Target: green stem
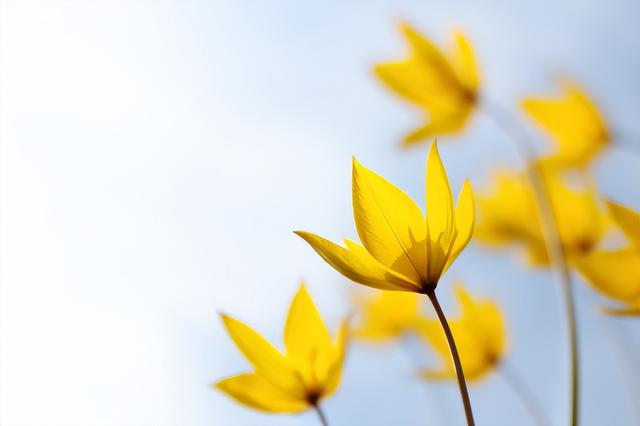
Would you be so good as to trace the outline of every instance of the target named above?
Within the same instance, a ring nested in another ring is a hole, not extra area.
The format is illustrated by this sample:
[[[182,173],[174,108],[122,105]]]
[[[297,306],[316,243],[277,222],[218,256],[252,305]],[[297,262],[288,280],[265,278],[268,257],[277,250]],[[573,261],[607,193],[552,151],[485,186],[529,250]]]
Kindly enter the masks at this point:
[[[570,376],[570,426],[577,426],[579,410],[579,375],[578,332],[574,298],[570,271],[566,261],[557,226],[557,221],[551,205],[551,201],[548,189],[543,178],[534,164],[535,156],[531,150],[529,139],[526,131],[516,124],[507,113],[485,100],[485,106],[488,116],[505,132],[525,163],[527,174],[532,186],[541,223],[547,250],[549,257],[557,272],[565,308],[565,320],[567,328],[569,342],[571,371]]]
[[[435,294],[435,291],[431,290],[426,293],[434,308],[439,319],[446,337],[455,368],[458,383],[463,404],[467,423],[468,426],[474,426],[475,424],[470,400],[465,379],[464,374],[454,338],[444,313]]]

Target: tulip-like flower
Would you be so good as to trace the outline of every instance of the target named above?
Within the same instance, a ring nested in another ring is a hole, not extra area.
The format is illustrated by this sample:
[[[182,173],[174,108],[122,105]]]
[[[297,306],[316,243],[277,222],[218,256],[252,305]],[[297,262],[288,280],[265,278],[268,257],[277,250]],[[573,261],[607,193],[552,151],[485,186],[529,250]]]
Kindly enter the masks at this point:
[[[560,83],[563,92],[562,96],[557,98],[535,97],[526,98],[522,102],[522,107],[532,120],[552,136],[557,145],[557,152],[544,160],[552,164],[564,168],[583,167],[589,164],[611,141],[610,133],[601,114],[596,106],[584,91],[575,83],[565,78]]]
[[[461,365],[447,321],[436,297],[435,290],[440,278],[468,243],[472,235],[474,220],[474,211],[472,190],[468,180],[464,183],[455,209],[447,176],[435,143],[431,147],[427,162],[426,193],[426,218],[418,207],[406,194],[383,178],[362,166],[354,158],[352,188],[355,225],[363,245],[347,240],[345,248],[312,233],[297,231],[298,235],[305,239],[322,258],[339,272],[355,282],[379,289],[422,293],[427,295],[435,308],[447,338],[458,376],[458,380],[468,425],[474,424],[471,406]]]
[[[473,298],[461,285],[456,285],[455,294],[461,308],[461,315],[457,318],[449,321],[459,350],[465,375],[470,382],[481,379],[496,368],[506,352],[506,336],[504,320],[498,305],[494,301]],[[448,346],[440,328],[438,320],[428,319],[422,321],[420,327],[421,333],[442,361],[442,366],[437,369],[429,369],[423,370],[422,375],[425,379],[440,380],[455,379],[456,375],[455,370],[450,358]]]
[[[240,403],[258,410],[274,413],[297,413],[311,408],[315,409],[324,421],[324,417],[319,407],[319,401],[334,393],[339,385],[345,352],[347,331],[346,321],[343,322],[334,341],[331,337],[315,305],[304,285],[301,285],[290,307],[284,333],[286,353],[282,353],[252,329],[243,323],[226,315],[221,315],[227,331],[238,348],[254,368],[254,372],[241,374],[224,379],[215,384],[216,387]]]
[[[609,201],[609,209],[615,221],[628,239],[628,246],[615,250],[608,251],[602,250],[595,251],[583,258],[577,259],[576,264],[577,269],[596,290],[609,297],[622,303],[625,306],[618,308],[605,308],[605,312],[614,315],[640,315],[640,213],[619,204]]]
[[[354,158],[352,178],[353,209],[356,228],[363,245],[349,240],[345,240],[346,248],[311,233],[300,231],[295,232],[308,242],[319,255],[339,272],[355,282],[379,289],[425,293],[433,291],[442,275],[469,242],[473,230],[474,216],[473,196],[470,183],[465,180],[455,209],[446,173],[439,156],[436,142],[431,147],[427,163],[426,194],[426,219],[417,205],[402,191],[380,176],[362,166]]]
[[[435,136],[451,135],[460,132],[468,121],[477,102],[479,82],[479,75],[472,47],[465,36],[457,31],[454,35],[453,46],[450,53],[441,51],[438,47],[410,26],[403,23],[400,28],[410,47],[409,57],[402,61],[379,64],[374,68],[374,72],[388,88],[405,100],[422,109],[427,117],[427,123],[405,136],[403,141],[405,145],[413,144]]]
[[[410,292],[397,292],[385,291],[367,295],[359,293],[353,297],[361,317],[360,323],[353,328],[353,336],[363,340],[375,342],[385,342],[402,337],[408,333],[415,332],[422,317],[420,313],[420,299],[419,294]]]
[[[524,174],[509,172],[501,172],[496,175],[496,183],[493,193],[478,195],[479,216],[475,234],[477,239],[489,245],[498,246],[514,243],[523,245],[527,251],[529,260],[534,265],[550,265],[541,224],[537,215],[535,195],[528,180]],[[571,188],[556,171],[539,169],[545,181],[561,244],[568,261],[571,261],[592,251],[600,241],[607,230],[609,222],[608,217],[599,204],[594,188]]]

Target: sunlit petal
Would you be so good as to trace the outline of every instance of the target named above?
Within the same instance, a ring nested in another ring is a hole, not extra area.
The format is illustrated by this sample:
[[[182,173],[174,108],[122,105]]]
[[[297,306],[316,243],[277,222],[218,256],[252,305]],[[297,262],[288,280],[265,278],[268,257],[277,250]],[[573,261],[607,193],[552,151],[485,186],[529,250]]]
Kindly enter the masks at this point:
[[[321,237],[307,232],[297,231],[296,234],[303,238],[322,258],[339,272],[348,278],[358,283],[383,290],[410,291],[420,291],[420,284],[390,269],[379,262],[361,246],[351,242],[349,248],[344,248]]]
[[[426,271],[426,229],[424,217],[418,206],[403,192],[380,176],[361,165],[354,158],[353,165],[353,204],[354,218],[359,237],[366,249],[380,262],[416,282],[422,281]]]
[[[295,398],[285,393],[258,374],[252,373],[247,373],[224,379],[215,384],[214,386],[240,403],[255,409],[267,412],[278,413],[295,413],[303,411],[308,408],[309,404],[303,399]]]
[[[238,348],[253,366],[256,372],[284,392],[293,395],[304,395],[303,384],[297,376],[292,364],[271,344],[251,328],[240,321],[221,313],[221,317],[228,333]]]

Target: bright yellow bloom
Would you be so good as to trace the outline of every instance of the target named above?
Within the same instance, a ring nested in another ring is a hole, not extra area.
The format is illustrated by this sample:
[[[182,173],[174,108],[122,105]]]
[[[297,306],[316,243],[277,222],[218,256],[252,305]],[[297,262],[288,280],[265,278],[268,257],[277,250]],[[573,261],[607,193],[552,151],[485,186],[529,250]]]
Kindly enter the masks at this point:
[[[509,243],[520,243],[527,250],[530,263],[540,265],[548,265],[549,261],[541,225],[537,213],[535,195],[527,178],[524,173],[508,172],[501,172],[496,177],[495,189],[491,194],[478,196],[479,218],[475,235],[480,241],[497,246]],[[543,174],[563,249],[569,261],[590,252],[602,238],[608,227],[608,218],[599,205],[596,191],[592,188],[573,188],[568,185],[560,174],[550,170],[539,169]]]
[[[608,201],[609,210],[618,226],[620,227],[632,246],[640,249],[640,213],[622,205],[612,201]]]
[[[294,413],[304,411],[335,392],[339,384],[345,352],[347,329],[346,321],[342,323],[334,342],[304,285],[301,286],[291,304],[284,332],[284,340],[286,353],[282,353],[247,325],[226,315],[221,316],[227,331],[238,348],[252,365],[255,372],[241,374],[224,379],[215,384],[216,387],[240,403],[258,410],[277,413]]]
[[[464,128],[477,101],[479,82],[479,74],[472,47],[464,35],[458,32],[454,33],[454,43],[450,53],[442,52],[438,47],[407,24],[403,23],[400,27],[410,47],[409,57],[403,61],[379,64],[374,68],[374,72],[388,88],[405,100],[421,108],[427,116],[427,123],[404,137],[404,145],[412,144],[431,137],[458,133]]]
[[[582,258],[576,260],[576,267],[591,285],[598,291],[606,296],[621,302],[624,306],[620,308],[607,308],[604,312],[620,315],[640,315],[640,213],[634,211],[617,203],[609,202],[609,208],[614,219],[629,240],[629,246],[611,251],[596,251]]]
[[[584,91],[575,83],[565,79],[561,81],[561,86],[564,92],[563,96],[558,98],[539,98],[533,97],[524,99],[522,103],[523,109],[534,121],[554,138],[557,144],[557,152],[546,159],[549,163],[564,167],[584,167],[606,146],[610,143],[610,135],[604,120],[597,108]]]
[[[470,183],[465,181],[455,210],[446,172],[439,157],[436,142],[431,147],[427,163],[426,194],[426,218],[418,207],[406,194],[383,178],[362,166],[354,158],[352,187],[354,220],[362,245],[346,240],[346,248],[311,233],[299,231],[295,232],[308,242],[321,257],[339,272],[355,282],[379,289],[425,293],[434,290],[440,278],[468,243],[473,230],[474,216],[473,197]]]
[[[359,308],[361,315],[361,323],[353,329],[354,336],[366,340],[381,342],[400,337],[409,332],[414,331],[421,317],[420,310],[420,299],[418,293],[400,292],[378,292],[370,295],[358,294],[354,295],[354,299]]]
[[[479,380],[496,367],[506,352],[506,336],[504,320],[496,303],[488,300],[474,300],[461,284],[455,287],[456,296],[462,309],[460,317],[449,321],[460,356],[465,376],[469,381]],[[439,320],[424,320],[421,327],[423,336],[441,359],[443,365],[438,369],[430,369],[422,371],[422,376],[428,379],[439,380],[456,379],[456,374],[445,336],[441,329]]]

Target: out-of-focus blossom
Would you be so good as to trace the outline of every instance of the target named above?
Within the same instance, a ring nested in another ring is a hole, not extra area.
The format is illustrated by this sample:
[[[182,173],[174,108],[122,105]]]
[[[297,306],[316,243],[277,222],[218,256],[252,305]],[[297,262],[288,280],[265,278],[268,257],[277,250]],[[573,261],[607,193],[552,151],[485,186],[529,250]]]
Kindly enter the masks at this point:
[[[333,394],[339,385],[345,353],[347,329],[346,320],[341,326],[334,341],[331,337],[314,303],[303,284],[292,301],[285,327],[284,338],[286,353],[281,352],[252,329],[243,323],[226,315],[221,315],[227,331],[240,351],[253,366],[255,372],[236,375],[219,381],[214,386],[240,403],[255,409],[276,413],[294,413],[303,411],[316,405],[320,400]]]
[[[488,244],[498,246],[515,243],[525,247],[530,262],[535,265],[549,265],[549,259],[537,210],[534,192],[525,174],[516,172],[499,172],[496,176],[493,191],[477,196],[479,216],[475,234],[478,240]],[[591,186],[574,188],[567,184],[561,174],[541,166],[538,170],[542,175],[552,206],[552,210],[564,252],[570,262],[591,252],[604,236],[609,224],[608,216],[600,206],[596,192]]]
[[[455,290],[456,297],[461,307],[461,313],[459,317],[449,320],[450,326],[456,342],[465,376],[470,381],[479,380],[496,367],[506,352],[506,339],[505,322],[498,306],[495,302],[483,299],[475,299],[466,291],[462,285],[456,285]],[[423,320],[420,327],[423,336],[442,361],[442,366],[436,369],[426,369],[421,373],[424,378],[435,380],[443,380],[454,379],[456,375],[445,336],[438,321],[434,320]]]
[[[419,208],[406,194],[383,178],[353,160],[353,181],[352,185],[354,218],[358,234],[363,245],[347,240],[345,248],[313,234],[301,231],[295,232],[308,242],[321,257],[339,272],[355,282],[379,289],[424,293],[434,290],[441,276],[458,256],[470,240],[473,229],[474,217],[473,197],[470,182],[465,181],[455,210],[447,176],[434,142],[431,148],[427,163],[426,194],[426,219]]]
[[[416,143],[435,136],[450,135],[460,132],[468,121],[477,102],[479,84],[479,73],[472,47],[466,37],[461,32],[454,32],[453,45],[449,52],[444,52],[406,23],[401,23],[400,28],[408,43],[410,52],[407,59],[396,62],[383,63],[375,66],[374,72],[388,88],[403,99],[422,109],[428,122],[405,136],[403,141],[405,145]]]
[[[556,152],[543,160],[549,164],[561,167],[585,167],[611,142],[610,133],[605,122],[596,106],[584,91],[576,83],[564,78],[560,83],[563,92],[561,96],[553,98],[543,97],[530,97],[523,100],[522,105],[524,110],[534,122],[551,135],[557,146]]]
[[[408,292],[378,292],[374,294],[355,294],[353,298],[357,306],[361,319],[360,323],[353,328],[353,333],[355,337],[365,340],[380,342],[384,342],[401,337],[407,333],[415,331],[417,325],[422,315],[420,311],[420,298],[418,293]]]
[[[591,285],[595,289],[606,296],[621,302],[624,306],[617,308],[604,308],[605,312],[616,315],[640,315],[640,213],[619,204],[609,201],[609,208],[616,223],[623,231],[629,242],[628,246],[615,250],[598,250],[576,261],[576,267]]]

